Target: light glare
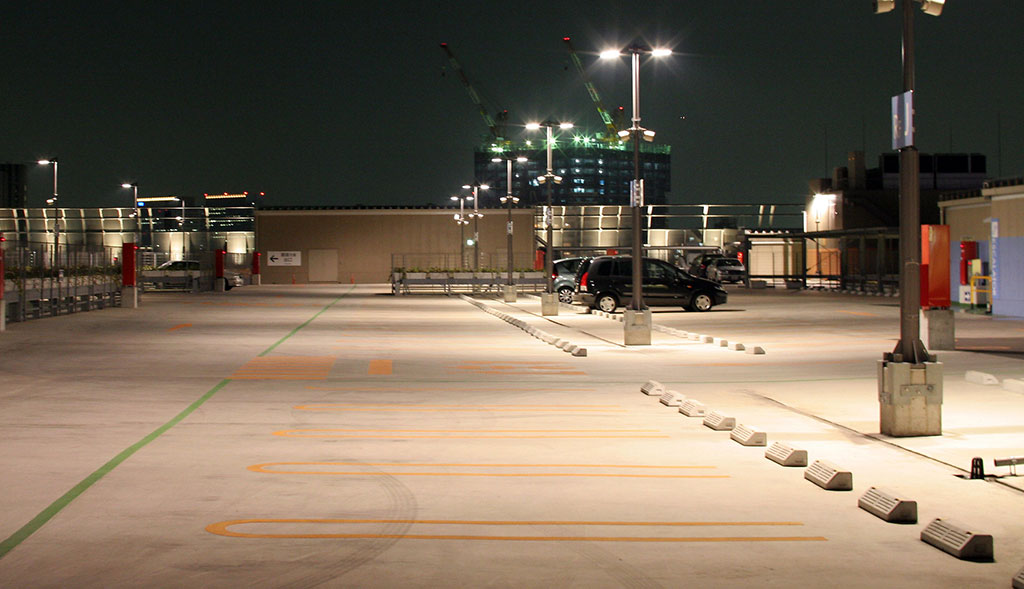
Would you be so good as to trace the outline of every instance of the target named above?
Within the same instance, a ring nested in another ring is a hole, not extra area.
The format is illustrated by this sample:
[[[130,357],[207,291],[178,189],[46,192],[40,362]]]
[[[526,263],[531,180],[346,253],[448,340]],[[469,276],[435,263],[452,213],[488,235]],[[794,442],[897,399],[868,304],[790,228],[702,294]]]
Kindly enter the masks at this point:
[[[600,59],[612,59],[620,57],[621,53],[617,50],[608,50],[602,51],[599,55]]]

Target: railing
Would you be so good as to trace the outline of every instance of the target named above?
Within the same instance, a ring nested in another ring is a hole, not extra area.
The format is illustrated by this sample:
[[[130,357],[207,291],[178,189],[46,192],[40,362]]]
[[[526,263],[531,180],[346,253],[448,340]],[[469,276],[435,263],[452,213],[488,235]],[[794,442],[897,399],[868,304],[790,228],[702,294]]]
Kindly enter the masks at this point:
[[[442,294],[450,294],[458,292],[486,293],[499,291],[508,281],[507,273],[499,272],[391,272],[392,294],[412,294],[416,292]],[[513,272],[513,281],[518,291],[540,292],[547,284],[544,272]]]
[[[7,306],[7,320],[13,322],[104,308],[118,304],[121,288],[121,268],[117,258],[121,248],[79,245],[61,245],[56,250],[52,244],[37,244],[21,245],[4,242],[4,296],[1,303]]]

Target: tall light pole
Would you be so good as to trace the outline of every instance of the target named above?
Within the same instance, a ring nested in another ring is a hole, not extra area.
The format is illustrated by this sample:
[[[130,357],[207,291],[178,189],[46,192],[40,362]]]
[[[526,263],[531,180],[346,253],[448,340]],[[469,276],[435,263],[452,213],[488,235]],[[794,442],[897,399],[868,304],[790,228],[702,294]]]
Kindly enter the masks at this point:
[[[642,233],[644,196],[640,162],[640,140],[653,141],[655,132],[641,127],[639,78],[640,56],[644,54],[659,57],[671,55],[671,49],[654,49],[635,43],[624,50],[631,56],[632,118],[632,125],[629,129],[618,132],[621,139],[632,139],[634,156],[634,178],[630,185],[630,199],[632,227],[632,286],[631,303],[624,317],[624,333],[626,345],[649,345],[651,341],[651,329],[649,313],[642,297],[643,263],[643,244]],[[607,50],[600,54],[601,59],[617,59],[622,53],[618,50]]]
[[[573,122],[557,122],[549,119],[539,123],[530,123],[526,125],[526,130],[538,130],[545,127],[546,133],[546,173],[537,179],[539,183],[546,184],[547,202],[544,214],[544,224],[546,228],[546,246],[545,265],[546,283],[545,292],[542,296],[542,316],[558,315],[558,304],[557,295],[554,291],[553,266],[554,249],[553,244],[553,203],[552,198],[553,184],[561,183],[562,178],[553,173],[553,147],[554,143],[553,130],[556,126],[561,129],[573,129]]]
[[[51,198],[46,200],[46,204],[54,209],[54,251],[51,264],[55,272],[57,267],[60,227],[58,200],[58,162],[56,158],[44,159],[37,162],[40,165],[52,165],[53,169],[53,194]],[[59,282],[59,272],[58,274],[58,284]]]
[[[512,210],[513,205],[518,203],[520,199],[512,194],[513,162],[525,163],[527,158],[510,156],[505,158],[493,158],[492,162],[499,163],[504,160],[506,164],[506,170],[507,188],[506,195],[500,198],[501,204],[506,204],[508,213],[506,230],[507,234],[507,282],[503,297],[505,302],[515,302],[517,293],[513,276],[514,264],[513,247],[514,249]]]
[[[913,96],[915,85],[913,1],[920,2],[923,11],[934,16],[941,14],[945,0],[902,0],[902,71],[903,93],[893,98],[893,148],[900,151],[899,188],[900,215],[899,244],[901,265],[900,278],[900,339],[892,353],[886,354],[881,362],[878,385],[881,408],[880,429],[883,434],[897,436],[941,435],[942,367],[926,349],[920,338],[920,275],[921,243],[918,151],[914,145]],[[895,10],[896,0],[876,0],[873,7],[877,14]]]
[[[465,217],[465,199],[473,200],[472,196],[455,195],[450,197],[453,201],[458,200],[460,204],[460,212],[454,216],[454,220],[460,226],[460,269],[465,269],[465,244],[464,229],[468,222]]]
[[[489,185],[484,184],[474,181],[473,184],[463,186],[464,189],[472,189],[472,198],[474,206],[474,211],[468,215],[473,219],[474,225],[473,245],[474,247],[474,261],[473,268],[475,272],[479,272],[479,263],[480,259],[479,246],[479,220],[483,215],[479,211],[479,190],[486,190],[490,188]]]
[[[122,183],[120,187],[127,189],[132,189],[133,193],[133,216],[135,220],[136,230],[134,234],[137,246],[139,239],[139,221],[138,194],[138,183]]]

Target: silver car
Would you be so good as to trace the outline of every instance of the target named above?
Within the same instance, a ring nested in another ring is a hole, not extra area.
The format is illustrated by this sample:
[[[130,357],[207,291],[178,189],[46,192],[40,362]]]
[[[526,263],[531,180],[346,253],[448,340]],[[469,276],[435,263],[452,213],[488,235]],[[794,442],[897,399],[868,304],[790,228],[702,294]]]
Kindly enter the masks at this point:
[[[742,282],[745,276],[746,270],[742,262],[735,258],[716,258],[709,261],[706,270],[706,277],[719,283],[732,282]]]
[[[558,296],[558,300],[562,303],[571,304],[573,300],[573,295],[576,288],[576,272],[585,257],[574,257],[557,260],[553,262],[554,289]]]

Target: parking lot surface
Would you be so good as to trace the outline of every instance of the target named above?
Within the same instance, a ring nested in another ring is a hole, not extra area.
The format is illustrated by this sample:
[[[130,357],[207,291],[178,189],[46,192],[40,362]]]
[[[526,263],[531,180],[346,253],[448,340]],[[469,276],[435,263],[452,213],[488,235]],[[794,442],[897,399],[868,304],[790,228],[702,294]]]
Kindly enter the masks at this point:
[[[0,435],[5,488],[0,504],[0,587],[436,587],[678,587],[683,586],[1008,587],[1024,560],[1024,484],[991,459],[1024,453],[1024,394],[967,381],[966,370],[983,371],[1000,379],[1024,379],[1024,322],[958,313],[956,351],[937,351],[944,368],[943,436],[894,439],[878,434],[876,360],[894,347],[899,328],[896,299],[732,288],[729,303],[704,314],[655,308],[652,346],[624,347],[621,322],[564,308],[557,317],[541,317],[539,298],[521,295],[515,304],[490,296],[391,296],[382,285],[248,286],[224,294],[147,293],[139,309],[113,309],[10,325],[0,339]],[[805,479],[803,469],[765,460],[765,447],[747,447],[639,391],[647,380],[655,380],[746,426],[853,473],[853,491],[826,491]],[[963,562],[919,540],[921,532],[935,518],[951,519],[994,538],[995,562]],[[857,507],[869,487],[891,488],[919,504],[918,524],[888,524]],[[574,356],[526,332],[507,319],[586,349],[586,356]],[[679,335],[683,331],[764,349],[755,355]],[[965,479],[974,456],[984,458],[989,479]]]

